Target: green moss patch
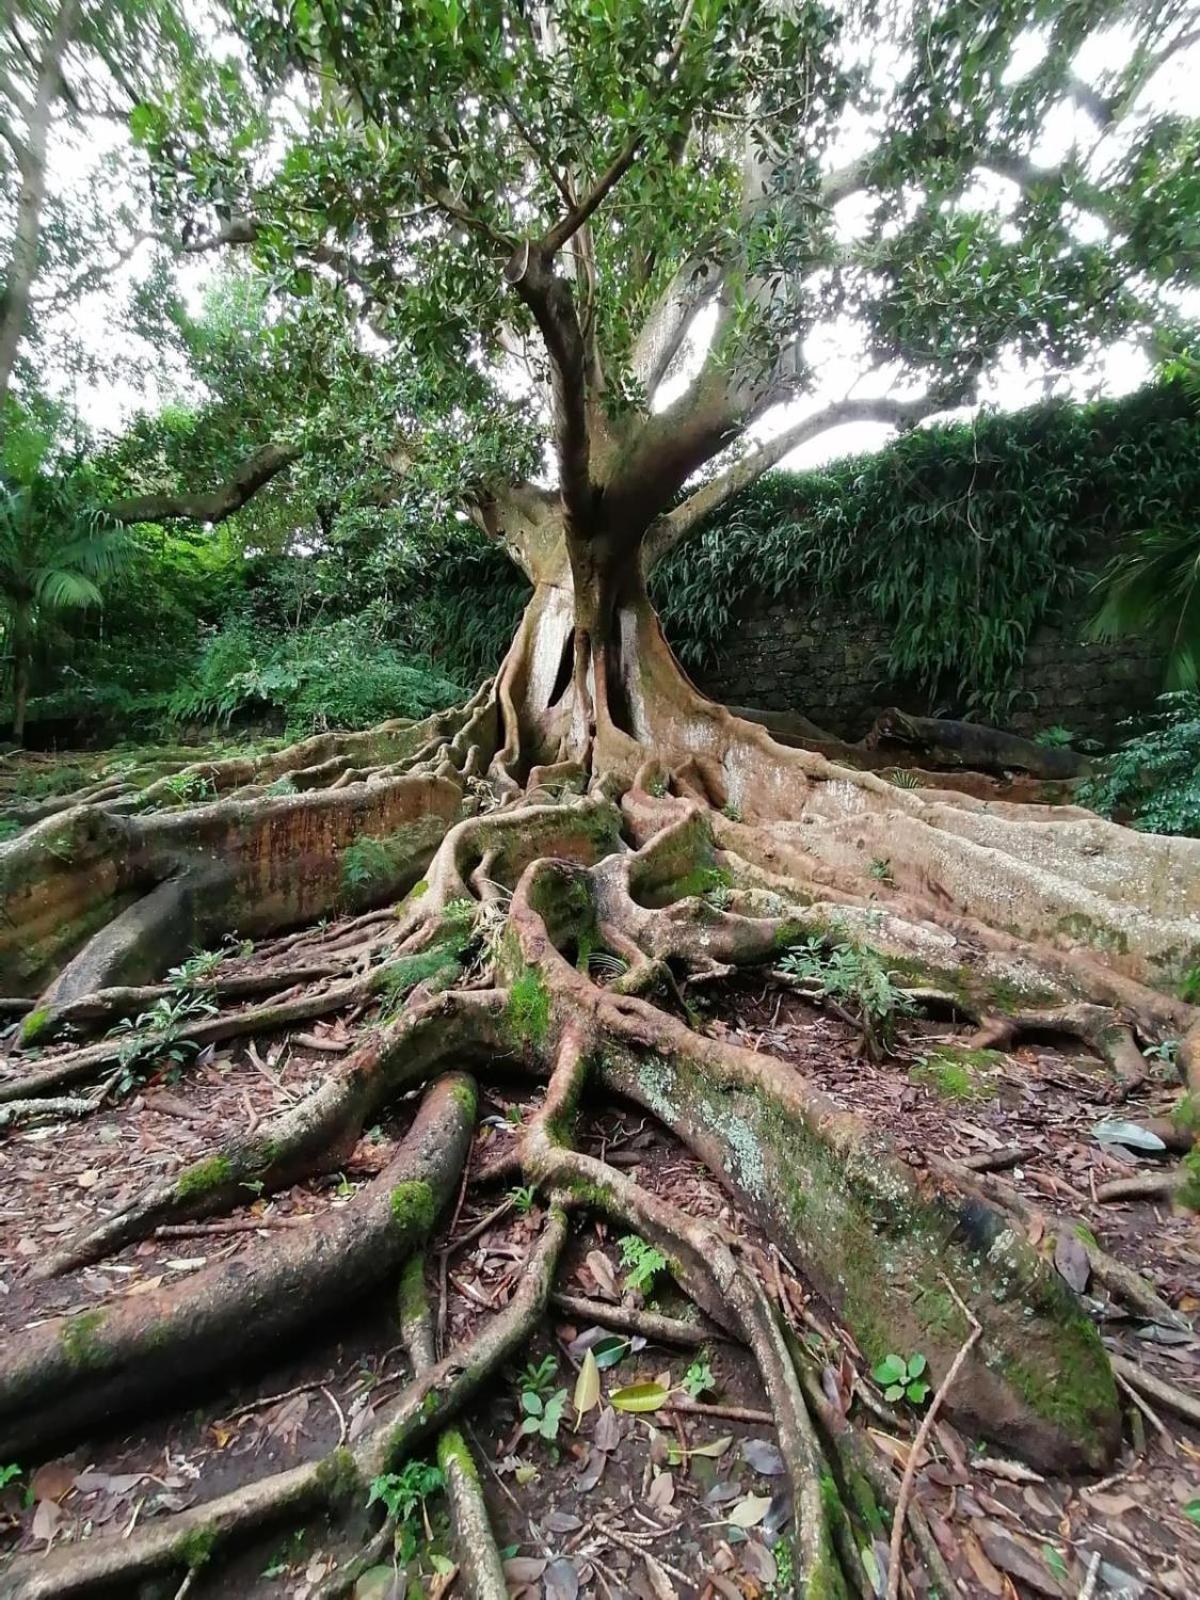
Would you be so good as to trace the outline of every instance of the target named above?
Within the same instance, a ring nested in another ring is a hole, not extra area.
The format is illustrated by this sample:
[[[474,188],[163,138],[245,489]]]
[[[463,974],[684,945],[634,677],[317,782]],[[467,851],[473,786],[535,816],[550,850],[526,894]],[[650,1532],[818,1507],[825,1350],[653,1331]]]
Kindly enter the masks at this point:
[[[989,1050],[974,1050],[959,1046],[947,1045],[924,1057],[909,1070],[911,1079],[946,1099],[974,1100],[991,1098],[996,1092],[1004,1058],[1000,1053]]]
[[[508,1027],[518,1043],[542,1044],[548,1035],[550,1012],[550,992],[541,973],[537,968],[525,967],[511,980],[506,1012]]]
[[[389,1202],[393,1221],[405,1231],[412,1231],[422,1237],[428,1234],[434,1223],[436,1211],[432,1190],[427,1182],[416,1180],[397,1185],[391,1190]]]
[[[233,1169],[228,1157],[215,1156],[195,1163],[184,1169],[176,1181],[175,1190],[177,1197],[183,1199],[203,1194],[222,1187],[232,1181]]]

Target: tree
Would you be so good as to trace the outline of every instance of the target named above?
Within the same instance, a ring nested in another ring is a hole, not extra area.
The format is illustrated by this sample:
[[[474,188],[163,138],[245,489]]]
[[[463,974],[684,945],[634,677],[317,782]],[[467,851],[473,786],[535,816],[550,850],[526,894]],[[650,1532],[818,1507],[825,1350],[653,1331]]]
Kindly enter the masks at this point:
[[[140,100],[177,84],[196,57],[194,39],[171,0],[18,0],[0,23],[0,179],[14,203],[0,207],[0,425],[14,372],[58,316],[75,308],[83,297],[125,266],[139,249],[157,237],[145,206],[138,204],[128,162],[129,144],[109,150],[103,134],[110,124],[124,125]],[[87,180],[75,189],[53,170],[69,149]],[[79,365],[79,349],[66,353],[68,364]]]
[[[121,783],[52,810],[0,854],[4,988],[39,998],[23,1029],[29,1043],[120,1006],[100,991],[153,978],[167,960],[234,927],[251,935],[409,894],[374,946],[378,964],[315,995],[185,1028],[196,1044],[389,993],[405,1001],[310,1101],[199,1162],[71,1243],[48,1271],[91,1260],[173,1218],[214,1212],[336,1160],[380,1104],[450,1060],[483,1069],[500,1054],[549,1079],[544,1107],[520,1138],[515,1165],[553,1204],[519,1294],[494,1324],[405,1389],[385,1425],[327,1463],[282,1474],[122,1541],[85,1546],[25,1572],[23,1595],[201,1561],[232,1531],[350,1493],[452,1417],[544,1306],[570,1207],[599,1209],[659,1248],[686,1291],[753,1349],[775,1412],[797,1508],[797,1593],[842,1593],[855,1559],[825,1488],[861,1471],[853,1432],[832,1421],[802,1347],[785,1340],[760,1283],[717,1233],[572,1145],[584,1091],[632,1099],[718,1168],[873,1356],[920,1347],[959,1422],[1050,1469],[1104,1465],[1119,1439],[1120,1413],[1107,1358],[1090,1324],[1027,1236],[1012,1193],[934,1155],[923,1174],[780,1063],[696,1031],[678,985],[805,947],[808,967],[859,983],[864,1028],[877,1041],[880,985],[974,1018],[993,1042],[1047,1029],[1083,1038],[1123,1081],[1143,1071],[1138,1041],[1181,1036],[1180,1062],[1199,1081],[1198,1013],[1176,990],[1200,952],[1200,847],[1029,804],[966,774],[911,788],[774,741],[698,695],[669,653],[646,595],[645,573],[726,498],[817,431],[864,416],[901,426],[973,400],[1006,351],[1056,373],[1094,358],[1117,334],[1157,342],[1173,335],[1175,291],[1194,269],[1177,213],[1197,126],[1152,114],[1154,74],[1192,39],[1187,6],[937,1],[906,6],[563,0],[553,5],[364,4],[235,8],[250,67],[134,113],[159,198],[188,249],[238,248],[298,302],[280,361],[324,352],[319,400],[206,490],[160,486],[114,504],[117,517],[222,521],[275,481],[362,452],[376,505],[461,509],[524,568],[535,591],[498,678],[457,711],[176,774],[139,791]],[[460,1178],[475,1111],[471,1085],[453,1074],[431,1089],[411,1140],[333,1244],[271,1245],[231,1277],[215,1269],[156,1301],[86,1314],[87,1363],[69,1363],[86,1331],[77,1320],[20,1334],[0,1364],[0,1450],[72,1430],[289,1329],[410,1253],[409,1333],[420,1350],[420,1248]],[[103,1042],[55,1056],[0,1094],[28,1100],[105,1068],[116,1046]],[[834,327],[855,332],[871,374],[851,392],[819,403],[822,344]],[[1043,125],[1067,105],[1080,133],[1055,167],[1034,160]],[[1090,1243],[1091,1269],[1161,1319],[1173,1312]],[[1078,76],[1080,49],[1121,22],[1120,68]],[[476,1593],[504,1592],[485,1541],[467,1560]],[[769,436],[754,431],[797,397],[809,406]],[[1042,56],[1022,77],[1013,62],[1031,29]],[[178,810],[181,791],[218,803]]]
[[[89,503],[94,492],[82,475],[55,471],[48,460],[51,438],[28,422],[7,433],[0,459],[0,596],[4,608],[12,670],[12,736],[17,745],[23,741],[32,659],[39,629],[58,611],[102,605],[101,583],[118,569],[128,542],[128,530]]]

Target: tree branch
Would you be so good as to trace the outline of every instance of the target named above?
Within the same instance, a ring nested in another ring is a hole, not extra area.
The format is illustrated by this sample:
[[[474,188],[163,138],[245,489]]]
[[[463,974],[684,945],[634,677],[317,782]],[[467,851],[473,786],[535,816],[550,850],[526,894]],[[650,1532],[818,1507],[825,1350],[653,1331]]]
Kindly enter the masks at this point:
[[[695,527],[796,448],[830,430],[850,422],[878,422],[896,426],[911,425],[944,406],[943,402],[924,398],[908,401],[885,398],[849,398],[833,402],[822,410],[803,419],[729,466],[725,471],[697,488],[686,500],[656,521],[646,537],[646,564],[647,572],[681,542]]]
[[[644,131],[638,130],[629,136],[624,146],[583,199],[549,231],[541,242],[548,256],[556,253],[592,215],[632,165],[644,141]],[[660,92],[668,86],[675,72],[682,54],[685,38],[694,8],[694,0],[687,0],[672,50],[663,68],[659,86]]]
[[[590,436],[587,399],[587,351],[570,286],[554,272],[550,257],[541,246],[528,241],[513,254],[505,270],[506,279],[529,308],[539,328],[550,359],[553,419],[562,503],[581,531],[587,531],[594,503],[590,478]]]
[[[188,520],[210,524],[219,523],[235,513],[268,483],[304,454],[299,446],[269,444],[256,451],[243,462],[226,481],[210,491],[175,495],[160,492],[128,498],[108,507],[109,513],[116,520],[126,524],[175,520]]]

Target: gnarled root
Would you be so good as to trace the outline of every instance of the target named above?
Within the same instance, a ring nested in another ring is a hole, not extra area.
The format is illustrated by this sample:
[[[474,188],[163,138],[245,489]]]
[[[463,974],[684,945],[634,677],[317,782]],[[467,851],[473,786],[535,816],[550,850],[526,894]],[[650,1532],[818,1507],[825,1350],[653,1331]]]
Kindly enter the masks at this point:
[[[13,1565],[0,1586],[2,1600],[56,1600],[172,1568],[185,1571],[205,1564],[226,1541],[268,1523],[309,1512],[315,1507],[366,1502],[367,1485],[425,1439],[439,1432],[501,1367],[516,1354],[545,1309],[554,1270],[566,1236],[566,1214],[553,1210],[510,1302],[469,1341],[420,1374],[387,1407],[378,1424],[355,1445],[146,1526],[128,1538],[106,1537],[41,1558],[23,1558]]]
[[[15,1453],[84,1428],[116,1411],[146,1400],[176,1384],[181,1369],[199,1376],[249,1357],[384,1278],[427,1237],[440,1210],[456,1188],[470,1144],[475,1118],[475,1089],[469,1077],[451,1075],[430,1089],[407,1136],[383,1173],[349,1204],[282,1238],[254,1242],[233,1261],[206,1268],[168,1288],[41,1324],[7,1342],[0,1377],[0,1452]]]

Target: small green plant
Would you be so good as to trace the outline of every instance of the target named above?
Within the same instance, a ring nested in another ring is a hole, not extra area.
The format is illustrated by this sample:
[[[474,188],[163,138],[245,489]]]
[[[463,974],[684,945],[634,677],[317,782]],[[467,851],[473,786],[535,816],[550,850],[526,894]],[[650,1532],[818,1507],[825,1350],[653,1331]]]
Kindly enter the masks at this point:
[[[528,1391],[544,1397],[552,1390],[558,1371],[558,1360],[552,1355],[548,1355],[536,1364],[528,1363],[519,1375],[518,1384],[522,1391]]]
[[[775,1546],[773,1552],[776,1565],[776,1575],[768,1590],[773,1600],[791,1600],[795,1593],[795,1581],[794,1558],[791,1540],[783,1538]]]
[[[622,1265],[629,1269],[624,1281],[624,1289],[646,1293],[652,1288],[655,1277],[667,1267],[667,1259],[659,1250],[643,1241],[638,1235],[624,1236],[618,1241]]]
[[[527,1215],[533,1208],[536,1202],[537,1190],[535,1186],[518,1186],[508,1190],[508,1197],[518,1215]]]
[[[891,1353],[872,1369],[872,1377],[884,1390],[884,1398],[892,1402],[904,1399],[914,1405],[922,1405],[930,1391],[930,1384],[922,1378],[928,1366],[924,1355],[917,1353],[907,1359]]]
[[[22,1474],[22,1469],[17,1463],[0,1464],[0,1490],[19,1479]]]
[[[15,837],[22,832],[22,825],[11,819],[0,818],[0,843],[3,843]]]
[[[907,789],[916,789],[920,787],[919,780],[912,771],[902,768],[895,768],[881,774],[886,780],[895,786]]]
[[[179,991],[205,986],[225,957],[225,951],[197,951],[178,966],[168,969],[167,981],[173,989]]]
[[[183,1036],[188,1026],[206,1016],[216,1015],[218,1008],[199,993],[184,991],[161,997],[146,1011],[133,1018],[124,1018],[110,1030],[109,1037],[118,1040],[117,1056],[124,1073],[116,1086],[118,1094],[127,1094],[143,1070],[164,1061],[168,1064],[168,1079],[176,1077],[184,1065],[199,1049],[197,1042]]]
[[[535,1435],[551,1443],[556,1442],[569,1392],[563,1387],[545,1396],[532,1390],[524,1390],[521,1395],[521,1406],[524,1413],[521,1425],[521,1433],[525,1435]]]
[[[1074,738],[1072,731],[1061,725],[1056,724],[1041,730],[1034,736],[1034,742],[1045,748],[1066,748],[1072,745]]]
[[[1200,1212],[1200,1147],[1196,1147],[1181,1160],[1185,1178],[1176,1193],[1177,1202],[1190,1209]]]
[[[697,1399],[703,1394],[713,1392],[717,1386],[709,1362],[705,1359],[698,1359],[690,1364],[682,1378],[682,1386],[693,1399]]]
[[[830,944],[819,935],[812,935],[803,946],[792,947],[778,963],[783,974],[818,984],[821,996],[829,1000],[861,1029],[867,1052],[872,1060],[878,1060],[895,1046],[898,1019],[915,1014],[915,1007],[892,977],[881,957],[869,948],[846,941]]]
[[[1180,998],[1187,1004],[1200,1004],[1200,966],[1193,966],[1185,971],[1178,985]]]
[[[894,886],[895,882],[889,858],[875,857],[871,861],[868,871],[870,877],[889,886]]]
[[[723,815],[729,820],[740,823],[743,819],[743,815],[739,806],[735,803],[731,801],[726,803],[722,808]]]
[[[199,773],[190,773],[185,770],[174,774],[163,780],[164,787],[175,801],[182,803],[203,801],[212,797],[216,792],[210,779]]]
[[[417,1552],[422,1531],[428,1529],[427,1500],[444,1489],[446,1480],[437,1465],[418,1460],[410,1460],[400,1472],[380,1475],[371,1481],[367,1505],[380,1501],[397,1524],[395,1539],[397,1555],[401,1564],[407,1564]]]

